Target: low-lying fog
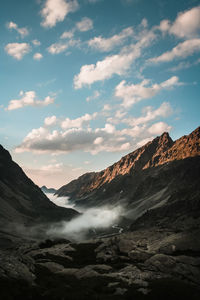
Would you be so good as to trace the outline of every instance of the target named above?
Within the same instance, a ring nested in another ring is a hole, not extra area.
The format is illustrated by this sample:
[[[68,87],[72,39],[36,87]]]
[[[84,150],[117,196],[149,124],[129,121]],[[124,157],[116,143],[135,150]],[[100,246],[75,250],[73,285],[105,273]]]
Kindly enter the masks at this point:
[[[58,197],[55,195],[51,193],[45,193],[46,195],[49,199],[51,201],[57,205],[62,207],[69,208],[74,208],[74,204],[73,204],[68,201],[69,199],[69,197]]]
[[[63,221],[57,224],[53,224],[47,233],[50,236],[60,236],[68,238],[72,238],[78,240],[83,239],[88,232],[90,230],[94,231],[98,229],[112,228],[113,224],[117,224],[119,217],[122,216],[123,212],[122,208],[119,206],[113,207],[103,206],[105,207],[91,208],[84,211],[80,211],[81,215],[74,219],[68,222]],[[52,194],[46,194],[49,199],[57,205],[68,208],[74,208],[74,205],[69,202],[67,197],[57,197]]]

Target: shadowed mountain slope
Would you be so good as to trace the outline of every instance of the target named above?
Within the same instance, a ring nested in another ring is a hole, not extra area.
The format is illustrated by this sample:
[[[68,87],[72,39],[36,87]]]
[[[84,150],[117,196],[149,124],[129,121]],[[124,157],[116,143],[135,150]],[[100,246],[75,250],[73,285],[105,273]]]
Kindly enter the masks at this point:
[[[55,221],[63,219],[68,220],[77,215],[78,214],[75,210],[58,207],[49,200],[40,189],[40,188],[33,183],[25,174],[21,168],[13,161],[8,151],[1,146],[0,147],[0,217],[1,231],[4,230],[7,226],[11,226],[13,224],[20,224],[24,226],[29,225],[33,222],[35,224],[42,222]]]

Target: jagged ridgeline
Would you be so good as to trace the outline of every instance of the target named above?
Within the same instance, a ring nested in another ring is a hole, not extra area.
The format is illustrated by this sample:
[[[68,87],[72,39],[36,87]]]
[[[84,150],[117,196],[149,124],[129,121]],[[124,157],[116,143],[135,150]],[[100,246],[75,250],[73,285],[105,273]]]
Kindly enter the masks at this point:
[[[182,137],[175,141],[171,139],[168,133],[164,133],[160,136],[149,142],[140,148],[125,156],[116,163],[100,172],[94,173],[87,173],[60,188],[56,193],[59,196],[69,196],[73,202],[80,206],[88,207],[93,206],[100,206],[106,204],[120,204],[128,210],[128,214],[131,219],[135,219],[146,212],[148,209],[171,204],[182,199],[186,211],[191,207],[195,208],[199,201],[194,200],[198,197],[200,172],[200,126],[190,134]],[[174,204],[174,210],[182,209],[179,206]]]

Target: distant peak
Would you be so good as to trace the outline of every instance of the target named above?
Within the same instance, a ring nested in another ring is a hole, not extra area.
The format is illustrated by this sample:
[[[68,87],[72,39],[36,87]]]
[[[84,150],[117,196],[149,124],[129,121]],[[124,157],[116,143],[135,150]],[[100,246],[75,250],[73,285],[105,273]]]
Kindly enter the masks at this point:
[[[43,188],[47,189],[48,188],[44,185],[40,188],[43,189]]]

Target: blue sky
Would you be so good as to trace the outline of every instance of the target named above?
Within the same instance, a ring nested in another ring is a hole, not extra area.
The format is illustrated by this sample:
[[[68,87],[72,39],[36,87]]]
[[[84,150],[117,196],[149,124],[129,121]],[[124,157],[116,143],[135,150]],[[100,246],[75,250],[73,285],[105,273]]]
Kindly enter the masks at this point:
[[[103,169],[118,160],[124,155],[132,151],[165,131],[169,131],[172,138],[176,139],[199,126],[200,95],[200,10],[199,1],[193,0],[182,1],[162,0],[30,0],[7,0],[0,3],[0,80],[1,92],[0,115],[0,143],[10,151],[14,160],[19,163],[36,184],[58,187],[84,173]]]

